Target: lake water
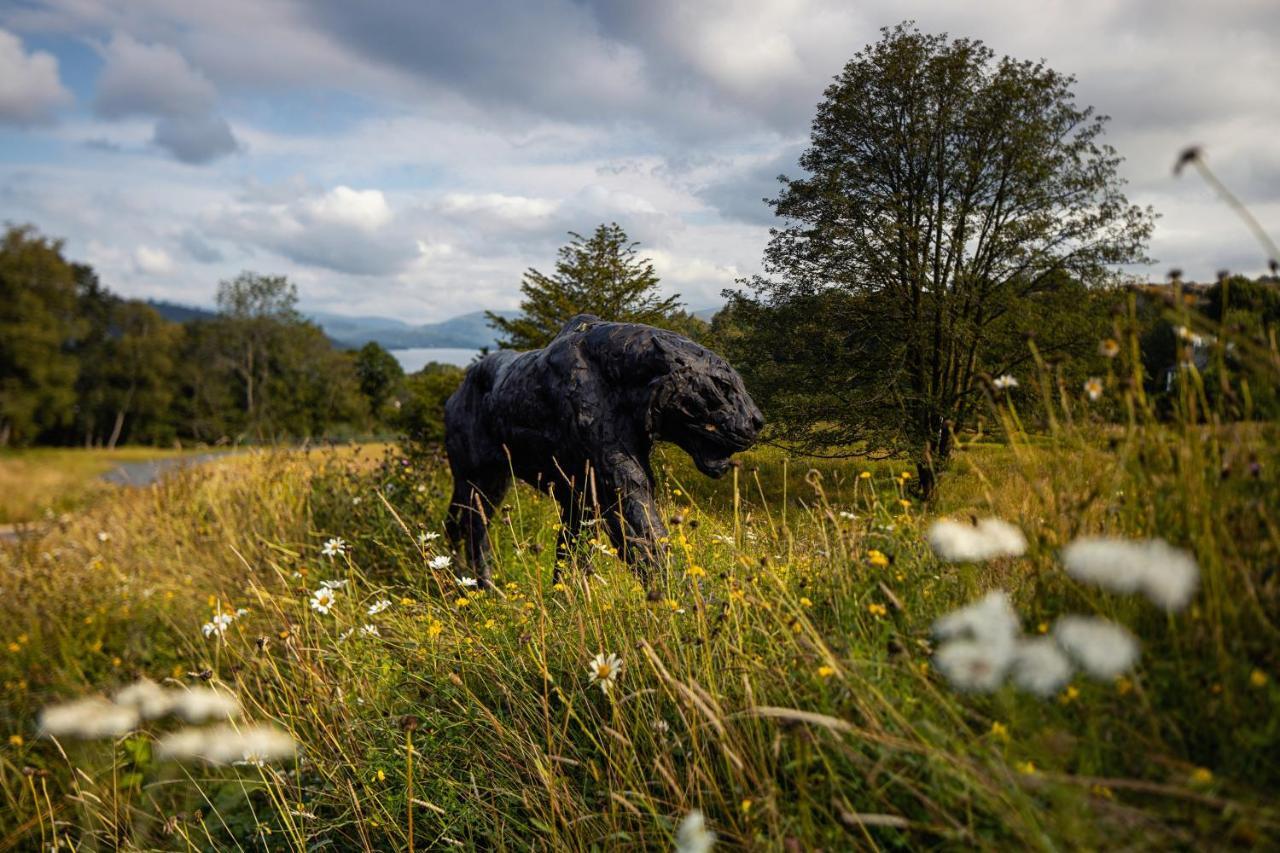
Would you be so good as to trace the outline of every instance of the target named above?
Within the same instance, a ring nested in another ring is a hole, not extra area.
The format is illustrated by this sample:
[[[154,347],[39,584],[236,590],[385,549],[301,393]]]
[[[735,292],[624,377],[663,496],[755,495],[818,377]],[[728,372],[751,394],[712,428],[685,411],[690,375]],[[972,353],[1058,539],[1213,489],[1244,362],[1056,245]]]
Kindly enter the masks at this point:
[[[478,354],[478,350],[462,348],[407,348],[390,350],[391,354],[396,358],[406,373],[414,373],[430,362],[436,362],[466,367]]]

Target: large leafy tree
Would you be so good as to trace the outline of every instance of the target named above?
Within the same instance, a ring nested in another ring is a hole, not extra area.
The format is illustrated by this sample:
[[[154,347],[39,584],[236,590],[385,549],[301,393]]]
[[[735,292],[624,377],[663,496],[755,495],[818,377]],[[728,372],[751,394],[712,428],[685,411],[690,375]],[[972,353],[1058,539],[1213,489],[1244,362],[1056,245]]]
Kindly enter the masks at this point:
[[[375,420],[380,422],[390,418],[391,413],[388,408],[396,394],[404,384],[405,376],[404,370],[394,356],[375,341],[370,341],[354,354],[354,366],[359,382],[361,391],[368,401],[370,411]]]
[[[528,349],[544,346],[556,335],[565,322],[578,313],[592,313],[606,320],[648,323],[661,326],[685,321],[678,295],[664,298],[659,291],[659,280],[650,260],[638,257],[637,245],[618,224],[599,225],[589,238],[570,231],[571,242],[559,250],[554,274],[547,275],[531,267],[523,276],[521,314],[514,318],[505,318],[491,312],[486,313],[490,323],[502,337],[500,344],[503,348]]]
[[[41,236],[31,226],[9,227],[0,240],[0,446],[32,443],[43,430],[66,425],[73,416],[78,365],[71,348],[83,325],[77,314],[77,285],[75,268],[62,257],[62,242]]]
[[[1021,331],[1052,319],[1054,335],[1076,325],[1053,316],[1050,305],[1071,315],[1070,292],[1111,281],[1117,265],[1142,260],[1153,214],[1126,202],[1117,169],[1122,159],[1100,139],[1107,119],[1074,102],[1072,79],[1041,64],[997,57],[982,42],[927,34],[904,22],[855,55],[826,91],[813,123],[810,146],[799,159],[806,176],[787,180],[772,205],[783,223],[773,231],[764,259],[765,275],[750,280],[751,293],[727,294],[740,333],[733,351],[759,380],[753,390],[780,403],[770,413],[783,436],[808,447],[837,445],[861,452],[914,453],[926,490],[936,463],[946,459],[952,433],[974,418],[983,371],[1017,370],[1021,357],[1009,343]]]

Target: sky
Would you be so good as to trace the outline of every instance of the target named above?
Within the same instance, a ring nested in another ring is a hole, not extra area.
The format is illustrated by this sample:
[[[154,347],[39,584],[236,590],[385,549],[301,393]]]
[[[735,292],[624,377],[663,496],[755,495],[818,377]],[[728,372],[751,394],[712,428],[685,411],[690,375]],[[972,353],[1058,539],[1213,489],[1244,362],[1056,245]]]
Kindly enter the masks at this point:
[[[616,220],[652,260],[665,288],[695,310],[719,304],[721,290],[760,270],[780,174],[794,176],[822,90],[856,52],[906,17],[923,30],[981,39],[999,54],[1037,60],[1077,77],[1076,98],[1112,117],[1105,139],[1123,156],[1129,199],[1161,214],[1149,251],[1156,263],[1130,272],[1159,280],[1173,266],[1202,281],[1224,268],[1253,275],[1265,271],[1266,255],[1234,216],[1193,173],[1171,174],[1179,150],[1194,144],[1273,235],[1280,234],[1280,7],[1276,0],[1138,1],[844,0],[492,0],[470,3],[409,0],[0,0],[0,221],[34,223],[43,233],[65,239],[67,256],[93,264],[109,287],[122,295],[210,305],[218,282],[243,270],[290,276],[307,310],[432,322],[477,309],[515,309],[524,269],[550,270],[568,233]]]

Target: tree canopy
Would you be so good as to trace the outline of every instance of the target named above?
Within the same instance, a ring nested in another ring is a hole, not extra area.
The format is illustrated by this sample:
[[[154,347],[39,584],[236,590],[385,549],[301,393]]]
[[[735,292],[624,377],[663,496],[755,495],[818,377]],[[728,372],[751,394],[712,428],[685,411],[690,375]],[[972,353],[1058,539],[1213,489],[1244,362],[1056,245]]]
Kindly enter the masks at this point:
[[[1143,260],[1153,214],[1126,202],[1117,170],[1122,158],[1100,140],[1107,118],[1075,103],[1071,79],[1039,63],[997,57],[979,41],[926,34],[906,23],[882,31],[882,38],[855,55],[825,92],[799,165],[808,175],[787,179],[772,205],[780,221],[764,254],[765,275],[747,281],[750,292],[728,292],[731,312],[745,319],[734,354],[754,376],[753,392],[782,401],[770,414],[783,436],[806,448],[835,445],[872,451],[915,453],[922,462],[946,458],[951,432],[974,417],[983,371],[1015,370],[1022,358],[1010,344],[1020,331],[1045,320],[1078,289],[1116,281],[1116,265]],[[1092,334],[1093,324],[1049,323],[1055,335]]]
[[[547,275],[531,267],[523,276],[521,314],[514,318],[504,318],[492,312],[486,312],[490,325],[503,336],[499,343],[504,349],[531,349],[546,345],[569,319],[579,313],[590,313],[610,321],[639,322],[654,325],[687,322],[677,295],[664,298],[659,291],[659,280],[650,260],[638,257],[637,245],[617,223],[599,225],[589,238],[570,231],[571,242],[559,249],[554,275]]]

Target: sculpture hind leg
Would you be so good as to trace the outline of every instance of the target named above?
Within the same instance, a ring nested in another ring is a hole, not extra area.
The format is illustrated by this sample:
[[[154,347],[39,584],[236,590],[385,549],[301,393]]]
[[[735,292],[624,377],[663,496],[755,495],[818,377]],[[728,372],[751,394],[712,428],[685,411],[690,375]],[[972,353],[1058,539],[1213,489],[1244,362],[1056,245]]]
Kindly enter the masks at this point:
[[[465,477],[454,471],[454,488],[450,503],[446,525],[446,533],[453,547],[464,554],[466,562],[475,572],[481,586],[488,589],[492,586],[490,562],[491,548],[488,536],[488,525],[497,504],[502,500],[510,486],[510,473],[505,469],[494,469]]]
[[[604,504],[606,520],[613,545],[646,587],[651,586],[655,569],[660,570],[665,562],[666,549],[664,543],[668,533],[658,513],[649,480],[638,463],[631,462],[616,467],[610,473],[608,501]]]

